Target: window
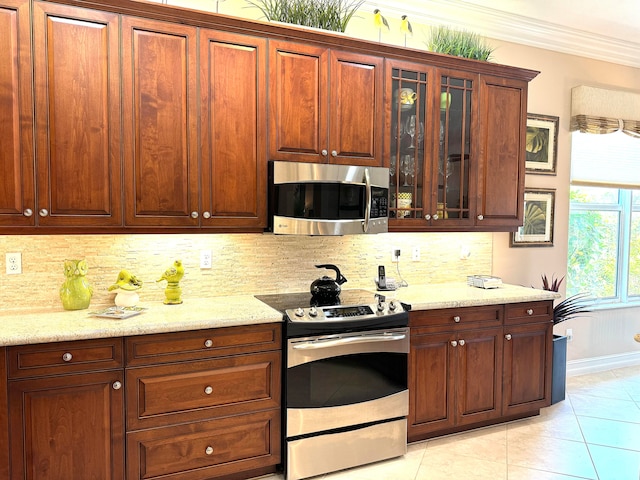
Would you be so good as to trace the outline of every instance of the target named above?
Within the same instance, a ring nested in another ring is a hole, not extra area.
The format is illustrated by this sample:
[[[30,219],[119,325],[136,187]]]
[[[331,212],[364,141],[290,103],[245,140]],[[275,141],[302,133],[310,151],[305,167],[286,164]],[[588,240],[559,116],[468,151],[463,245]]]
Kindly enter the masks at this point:
[[[569,240],[568,250],[567,295],[586,292],[599,299],[600,304],[616,304],[625,305],[635,302],[640,303],[640,187],[635,181],[629,182],[630,169],[615,167],[624,154],[625,147],[618,142],[617,149],[596,150],[593,146],[593,141],[616,142],[616,135],[596,135],[573,132],[572,137],[572,184],[570,193]],[[608,164],[608,168],[615,171],[614,176],[601,183],[585,177],[575,172],[594,170],[585,167],[586,163],[593,162],[595,157],[603,164]],[[630,139],[635,143],[631,143],[635,156],[640,149],[640,139]]]

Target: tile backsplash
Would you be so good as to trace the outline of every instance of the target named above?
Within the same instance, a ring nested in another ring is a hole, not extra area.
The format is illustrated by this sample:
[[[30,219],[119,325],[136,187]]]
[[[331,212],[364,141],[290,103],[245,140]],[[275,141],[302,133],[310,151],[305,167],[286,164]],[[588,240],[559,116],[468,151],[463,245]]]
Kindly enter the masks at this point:
[[[385,265],[388,277],[398,278],[396,264],[391,262],[391,250],[398,246],[402,251],[399,266],[401,276],[410,284],[423,284],[465,280],[468,274],[490,274],[492,269],[492,233],[391,233],[387,234],[333,237],[278,236],[269,234],[182,234],[80,235],[12,235],[0,237],[2,308],[62,308],[58,291],[64,279],[63,264],[65,259],[86,259],[89,265],[88,279],[94,289],[91,307],[113,304],[114,294],[107,290],[123,267],[145,282],[140,292],[141,302],[159,302],[163,300],[165,282],[155,283],[175,259],[181,259],[185,267],[185,275],[181,283],[185,303],[191,297],[198,297],[307,291],[313,280],[324,275],[334,275],[333,271],[316,269],[314,265],[327,263],[337,265],[348,281],[342,288],[373,288],[378,265]],[[23,274],[5,275],[5,253],[21,252]],[[199,269],[201,250],[212,250],[213,269]],[[412,261],[412,247],[420,247],[421,261]]]

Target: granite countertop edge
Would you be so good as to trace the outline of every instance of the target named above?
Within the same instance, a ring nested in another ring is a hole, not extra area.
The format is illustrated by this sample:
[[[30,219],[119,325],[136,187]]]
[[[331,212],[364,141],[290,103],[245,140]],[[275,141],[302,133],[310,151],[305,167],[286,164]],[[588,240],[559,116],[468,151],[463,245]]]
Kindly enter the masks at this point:
[[[62,307],[35,309],[6,309],[0,312],[0,347],[6,346],[153,334],[235,326],[282,322],[282,314],[251,295],[239,295],[205,298],[187,299],[180,305],[149,304],[141,303],[145,310],[141,314],[124,319],[102,318],[89,314],[106,307],[91,307],[85,310],[65,311]],[[445,284],[415,285],[384,293],[388,298],[396,298],[411,306],[411,310],[424,310],[534,301],[555,299],[560,297],[559,293],[506,284],[494,289],[471,288],[464,283],[447,283]]]

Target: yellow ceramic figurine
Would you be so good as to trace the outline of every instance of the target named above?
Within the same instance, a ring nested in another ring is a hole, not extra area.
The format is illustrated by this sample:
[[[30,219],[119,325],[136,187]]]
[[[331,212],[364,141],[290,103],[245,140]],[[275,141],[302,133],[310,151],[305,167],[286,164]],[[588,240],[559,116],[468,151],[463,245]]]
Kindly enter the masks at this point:
[[[139,302],[139,296],[137,292],[142,286],[143,282],[137,278],[137,277],[126,270],[121,270],[115,283],[108,288],[108,290],[116,293],[115,302],[116,306],[121,307],[133,307]]]
[[[66,279],[60,289],[60,296],[64,309],[69,310],[77,310],[89,308],[91,297],[93,293],[93,289],[85,277],[89,268],[86,260],[65,260],[64,265],[64,272]]]
[[[184,274],[184,269],[181,260],[176,260],[173,265],[173,266],[166,270],[157,282],[165,280],[167,281],[167,285],[165,289],[165,297],[164,304],[182,304],[181,293],[181,287],[179,286],[179,282],[182,278]]]

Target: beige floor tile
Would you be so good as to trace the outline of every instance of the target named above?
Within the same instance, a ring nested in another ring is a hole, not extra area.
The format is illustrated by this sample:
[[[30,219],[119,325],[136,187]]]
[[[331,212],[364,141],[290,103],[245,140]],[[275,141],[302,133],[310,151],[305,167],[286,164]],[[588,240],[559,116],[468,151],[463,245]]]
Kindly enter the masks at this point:
[[[507,460],[509,465],[517,466],[584,478],[593,479],[597,478],[588,450],[584,442],[579,442],[549,437],[521,435],[517,438],[509,438],[507,452]]]
[[[609,398],[604,400],[600,397],[595,397],[591,395],[575,395],[571,394],[569,399],[577,416],[584,416],[614,420],[618,420],[630,422],[640,423],[640,409],[636,403],[629,398],[628,400],[622,400]]]
[[[507,440],[536,436],[549,437],[568,440],[580,441],[584,440],[579,424],[568,401],[562,402],[570,407],[561,407],[557,404],[545,410],[555,409],[555,413],[548,413],[514,422],[507,424]]]
[[[401,457],[338,472],[326,474],[322,479],[331,480],[412,480],[415,478],[425,451],[423,444],[418,446],[410,446],[406,455]]]
[[[551,472],[547,472],[536,469],[527,468],[510,465],[508,467],[508,480],[578,480],[580,477],[565,475]]]
[[[484,428],[472,431],[440,438],[428,441],[425,454],[431,456],[439,454],[452,454],[461,456],[506,464],[507,442],[507,438],[506,434],[507,428],[506,424],[497,426]]]
[[[588,447],[600,480],[636,480],[640,479],[640,452],[594,445],[588,445]]]
[[[640,452],[640,424],[634,423],[588,417],[579,417],[578,418],[586,443],[619,448]]]
[[[463,479],[486,480],[507,480],[507,475],[506,464],[503,462],[493,462],[472,457],[468,457],[453,453],[445,453],[427,448],[417,475],[414,480],[442,480]]]

